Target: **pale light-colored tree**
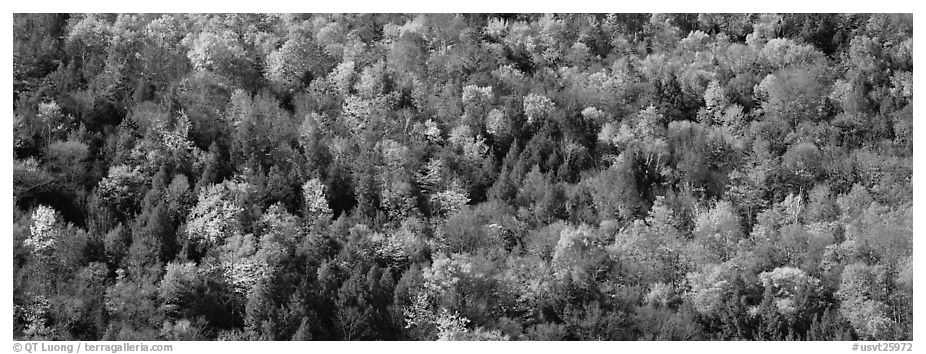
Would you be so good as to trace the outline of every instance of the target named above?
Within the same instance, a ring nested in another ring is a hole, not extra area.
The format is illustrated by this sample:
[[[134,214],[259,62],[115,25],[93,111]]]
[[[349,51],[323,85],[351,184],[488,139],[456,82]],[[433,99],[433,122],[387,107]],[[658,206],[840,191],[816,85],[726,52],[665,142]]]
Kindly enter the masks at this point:
[[[487,124],[487,114],[491,107],[494,99],[494,95],[491,86],[482,87],[474,85],[468,85],[463,88],[461,100],[464,107],[464,113],[460,120],[466,124],[471,124],[475,126],[482,126]]]
[[[565,58],[571,65],[578,66],[584,64],[589,58],[590,51],[588,46],[581,42],[575,42],[568,50],[566,54]]]
[[[160,338],[164,340],[179,341],[184,340],[188,341],[193,340],[200,340],[204,338],[203,331],[199,325],[194,325],[194,323],[188,319],[180,319],[174,321],[168,320],[164,321],[159,333]]]
[[[491,86],[482,87],[474,85],[468,85],[463,87],[462,97],[462,102],[466,105],[477,105],[490,103],[494,98],[493,91]]]
[[[261,235],[260,240],[260,248],[257,253],[265,252],[264,258],[268,260],[268,263],[275,264],[288,252],[292,251],[302,240],[303,232],[299,222],[299,218],[288,211],[282,202],[277,202],[269,207],[255,224],[255,231]]]
[[[455,146],[461,148],[471,140],[474,134],[473,130],[470,126],[465,124],[461,124],[453,128],[449,134],[448,141]]]
[[[76,21],[72,23],[64,40],[65,45],[73,49],[81,59],[82,64],[80,68],[84,77],[92,78],[101,73],[104,69],[106,58],[106,50],[110,46],[112,37],[112,26],[105,18],[102,14],[87,14],[80,16],[76,16]],[[95,92],[91,87],[87,90],[91,97],[95,96]]]
[[[185,152],[191,152],[197,149],[194,145],[192,141],[188,140],[188,136],[192,125],[189,119],[185,113],[181,112],[174,123],[173,128],[168,128],[164,121],[159,121],[155,128],[158,132],[162,142],[168,151]]]
[[[787,222],[793,223],[797,223],[799,217],[802,213],[803,209],[803,199],[801,195],[789,194],[780,204],[783,209],[784,213],[787,217]]]
[[[696,253],[704,252],[704,254],[694,254],[691,256],[701,258],[707,261],[722,262],[729,260],[735,253],[737,244],[743,237],[738,215],[730,202],[726,201],[721,201],[708,210],[698,214],[693,232],[696,244],[701,248]]]
[[[524,112],[527,118],[527,123],[531,124],[542,121],[549,118],[555,108],[554,102],[549,98],[543,95],[531,93],[526,96],[523,100],[523,106]]]
[[[71,42],[80,41],[84,46],[95,47],[103,47],[109,44],[112,34],[112,28],[99,14],[89,14],[84,16],[80,17],[79,21],[73,24],[68,32],[67,42]]]
[[[643,300],[645,304],[659,308],[667,307],[669,303],[675,295],[675,291],[672,285],[664,283],[659,282],[651,284],[649,292],[648,291]]]
[[[222,245],[218,246],[211,259],[203,264],[204,269],[199,270],[204,274],[211,273],[220,274],[222,279],[228,284],[235,293],[243,295],[247,297],[258,284],[272,276],[271,268],[262,257],[258,255],[262,246],[255,235],[236,233],[229,236]]]
[[[159,285],[158,293],[161,299],[168,304],[179,304],[199,282],[199,273],[196,264],[192,262],[170,262],[165,267],[165,273]]]
[[[317,49],[314,44],[303,39],[299,38],[290,38],[278,49],[269,54],[266,59],[267,65],[265,76],[271,81],[289,89],[296,87],[305,75],[313,70],[318,60]]]
[[[379,100],[377,97],[365,98],[358,95],[349,95],[345,97],[342,112],[343,124],[349,129],[354,136],[359,136],[369,124],[376,109]]]
[[[175,16],[165,14],[158,18],[152,20],[145,25],[144,35],[158,46],[165,48],[173,48],[180,45],[185,35],[182,21]]]
[[[782,22],[781,16],[777,14],[762,14],[758,22],[753,24],[753,33],[746,35],[746,43],[753,48],[760,48],[771,39],[775,38]]]
[[[794,126],[805,120],[816,121],[823,116],[824,103],[830,93],[825,81],[825,68],[821,65],[807,67],[803,66],[797,67],[788,67],[768,75],[755,87],[756,96],[762,101],[762,107],[765,113],[783,120]]]
[[[819,286],[819,280],[794,267],[785,266],[776,268],[771,271],[759,273],[759,279],[765,289],[771,292],[778,312],[785,315],[791,315],[803,309],[796,306],[795,301],[795,297],[799,291],[809,293],[813,293],[821,290]]]
[[[712,80],[708,85],[705,91],[703,96],[705,103],[706,108],[710,110],[718,108],[723,108],[729,104],[729,100],[726,96],[724,88],[720,86],[719,82],[716,80]]]
[[[891,78],[891,86],[892,84],[891,94],[899,97],[903,97],[908,99],[912,98],[913,86],[913,76],[912,72],[908,71],[904,71],[900,72],[896,72]]]
[[[448,255],[440,253],[434,259],[430,267],[425,269],[423,273],[424,283],[424,289],[435,295],[443,294],[449,291],[454,291],[459,283],[467,277],[475,276],[473,264],[473,260],[469,256],[460,254]]]
[[[480,327],[471,330],[466,327],[471,321],[457,313],[452,313],[443,307],[435,319],[435,324],[437,328],[437,341],[504,341],[509,339],[498,330],[487,331]]]
[[[497,137],[506,137],[510,132],[510,123],[502,110],[496,109],[491,109],[486,118],[486,131],[490,134]]]
[[[442,159],[436,158],[431,158],[425,165],[422,172],[416,173],[416,180],[417,184],[427,190],[433,190],[439,186],[444,180],[443,175],[444,163]]]
[[[709,316],[713,316],[717,315],[723,302],[729,297],[732,292],[732,285],[730,281],[730,266],[726,264],[705,264],[699,272],[688,273],[686,277],[688,286],[690,290],[684,294],[684,298],[693,305],[696,310],[703,315]]]
[[[469,161],[476,163],[482,162],[482,161],[489,152],[489,148],[486,143],[486,139],[480,134],[472,139],[465,145],[463,149],[464,155]]]
[[[113,205],[118,209],[127,207],[136,201],[140,195],[142,186],[146,183],[146,177],[142,174],[141,170],[138,166],[132,167],[125,165],[118,165],[109,167],[108,175],[100,181],[97,187],[97,195],[104,201]]]
[[[413,300],[411,305],[403,309],[406,329],[417,327],[431,327],[436,333],[436,339],[440,341],[505,341],[510,339],[497,330],[487,331],[480,327],[471,330],[467,327],[471,321],[455,311],[452,312],[446,308],[441,308],[437,311],[433,310],[428,295],[420,291]]]
[[[328,204],[324,191],[325,187],[318,178],[312,178],[305,182],[302,187],[303,197],[304,202],[309,213],[318,216],[326,215],[330,216],[332,212]]]
[[[668,156],[669,148],[665,138],[667,130],[661,123],[666,119],[654,106],[648,106],[629,119],[625,119],[619,124],[609,122],[603,125],[598,135],[598,141],[616,147],[622,150],[635,149],[645,156],[648,164],[658,164]]]
[[[48,314],[51,309],[51,304],[48,298],[42,295],[36,295],[31,298],[30,304],[18,307],[23,313],[25,321],[25,327],[23,331],[24,338],[35,340],[47,340],[54,339],[54,329],[47,326]]]
[[[425,127],[424,134],[428,140],[434,143],[438,143],[442,141],[441,132],[440,128],[438,127],[437,123],[430,119],[428,119],[423,126]]]
[[[645,221],[637,220],[627,227],[618,232],[609,250],[614,258],[619,259],[628,273],[634,275],[641,283],[650,283],[659,282],[671,284],[681,280],[681,276],[691,269],[692,263],[686,251],[686,245],[681,233],[676,226],[675,216],[671,209],[666,205],[664,198],[660,197],[656,201]]]
[[[604,117],[605,113],[595,107],[586,107],[581,111],[582,116],[586,119],[593,122],[597,122]]]
[[[880,340],[889,339],[896,324],[891,318],[891,311],[884,301],[887,295],[887,282],[885,269],[878,265],[874,266],[858,262],[846,266],[842,273],[840,286],[835,296],[841,300],[840,312],[849,322],[863,340]]]
[[[421,234],[422,230],[425,226],[422,221],[415,218],[408,218],[403,220],[398,229],[384,234],[375,233],[373,240],[377,245],[377,253],[379,257],[399,263],[407,261],[426,246]]]
[[[827,98],[833,101],[838,105],[846,112],[854,112],[857,108],[858,104],[852,95],[853,88],[851,83],[838,78],[832,86],[832,89]]]
[[[222,183],[210,186],[200,193],[197,203],[190,212],[187,219],[186,235],[192,240],[199,242],[204,242],[209,245],[215,245],[234,235],[240,233],[240,228],[238,216],[244,209],[235,200],[237,196],[245,191],[248,186],[244,183],[238,183],[231,181],[226,181]]]
[[[458,180],[454,179],[447,188],[431,196],[430,201],[440,212],[446,215],[461,209],[468,204],[470,200],[468,192]]]
[[[385,61],[381,61],[365,67],[361,71],[359,78],[354,87],[360,97],[367,99],[371,99],[380,96],[384,94],[385,86],[383,78],[385,74]]]
[[[496,17],[492,17],[488,19],[486,27],[483,30],[484,33],[489,36],[496,39],[501,39],[505,34],[507,32],[508,22],[506,19]]]
[[[223,262],[222,267],[225,275],[235,292],[248,296],[259,283],[271,276],[271,270],[268,265],[255,257],[250,257],[233,261],[229,260]]]
[[[208,70],[223,73],[236,68],[240,62],[245,60],[246,56],[246,52],[237,34],[230,30],[226,29],[220,29],[216,30],[207,30],[200,33],[191,40],[190,49],[187,55],[194,67],[199,70]]]
[[[405,326],[403,326],[407,329],[417,326],[424,326],[434,322],[433,313],[431,310],[431,297],[427,291],[417,291],[411,301],[411,305],[403,307],[403,311]]]
[[[49,102],[43,102],[38,104],[38,111],[36,115],[39,120],[43,125],[43,131],[47,143],[51,143],[52,137],[56,135],[64,129],[66,128],[65,125],[66,116],[62,112],[60,107],[56,101],[51,101]]]
[[[786,67],[792,65],[811,65],[820,63],[826,60],[824,53],[817,50],[814,46],[807,44],[800,44],[791,39],[781,38],[775,38],[769,40],[762,48],[760,52],[763,59],[773,68],[777,69]]]
[[[30,227],[30,236],[23,241],[24,245],[31,248],[33,253],[37,255],[46,254],[54,249],[58,231],[56,227],[57,219],[57,212],[52,208],[41,204],[32,214],[33,223]]]
[[[578,284],[588,284],[591,280],[589,277],[588,268],[591,264],[590,263],[595,255],[603,252],[603,248],[597,244],[592,227],[583,224],[577,227],[568,227],[562,230],[554,251],[551,263],[555,276],[559,279],[569,279]]]
[[[511,65],[504,65],[492,71],[492,75],[497,78],[508,86],[512,88],[520,88],[524,85],[527,80],[523,72],[515,68]]]
[[[435,321],[438,331],[438,340],[443,341],[447,341],[460,340],[468,330],[466,327],[470,321],[456,313],[452,313],[445,308],[442,308],[439,314],[436,316]]]
[[[341,96],[347,96],[350,92],[351,87],[353,87],[353,79],[355,71],[355,63],[352,61],[346,61],[337,65],[333,71],[327,75],[327,80],[331,86],[332,85]]]

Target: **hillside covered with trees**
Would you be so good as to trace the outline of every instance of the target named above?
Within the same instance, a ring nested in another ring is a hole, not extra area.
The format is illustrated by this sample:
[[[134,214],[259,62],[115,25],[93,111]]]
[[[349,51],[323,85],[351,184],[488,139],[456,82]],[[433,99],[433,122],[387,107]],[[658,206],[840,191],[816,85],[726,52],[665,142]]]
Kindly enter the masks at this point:
[[[15,339],[81,340],[912,340],[912,15],[814,14],[715,14],[303,15],[15,14],[14,19],[13,214]]]

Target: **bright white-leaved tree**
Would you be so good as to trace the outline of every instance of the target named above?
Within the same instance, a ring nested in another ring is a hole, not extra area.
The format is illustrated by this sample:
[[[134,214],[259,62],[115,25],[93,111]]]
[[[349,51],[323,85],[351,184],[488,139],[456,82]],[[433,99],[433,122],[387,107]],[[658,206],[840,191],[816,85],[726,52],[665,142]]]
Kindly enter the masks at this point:
[[[38,295],[33,297],[28,305],[18,306],[16,308],[21,314],[25,321],[25,327],[23,330],[23,334],[26,339],[41,340],[47,340],[54,339],[54,329],[47,326],[48,317],[51,307],[50,301],[44,295]]]
[[[430,201],[439,213],[447,215],[461,209],[469,203],[470,199],[467,191],[458,180],[453,180],[447,188],[442,191],[436,193],[430,197]]]
[[[410,217],[403,220],[397,229],[386,233],[375,233],[372,240],[377,246],[377,254],[380,258],[401,264],[407,261],[427,247],[422,235],[426,226],[423,221],[414,217]]]
[[[507,340],[509,338],[497,330],[488,331],[481,327],[469,328],[471,321],[457,312],[441,305],[441,299],[455,293],[466,287],[465,283],[475,281],[482,278],[486,275],[475,268],[472,257],[461,254],[450,255],[438,254],[430,267],[425,269],[423,275],[424,284],[419,288],[413,296],[411,304],[403,309],[406,328],[430,329],[437,340],[449,341]]]
[[[312,178],[305,182],[302,187],[303,198],[307,211],[312,215],[319,217],[331,217],[332,211],[329,206],[324,191],[325,187],[318,178]]]
[[[485,123],[487,132],[492,135],[498,138],[503,138],[508,136],[511,132],[511,125],[508,119],[505,115],[504,111],[497,109],[492,109],[487,114]]]
[[[194,37],[187,37],[191,48],[187,55],[190,61],[197,70],[208,70],[222,73],[229,71],[243,64],[239,63],[246,61],[246,51],[239,38],[238,34],[228,29],[222,29],[211,31],[205,31]]]
[[[146,182],[146,178],[139,167],[132,167],[125,165],[118,165],[109,167],[108,175],[99,182],[96,189],[96,194],[102,202],[119,212],[129,215],[134,214],[134,208],[138,203],[138,199],[140,199],[142,187]]]
[[[631,117],[623,120],[618,124],[610,122],[603,125],[598,135],[599,141],[622,150],[629,149],[636,149],[646,157],[648,162],[659,159],[668,154],[668,146],[666,140],[666,128],[660,123],[666,119],[654,106],[649,106]]]
[[[456,147],[462,150],[464,158],[469,162],[475,165],[481,164],[489,149],[484,140],[481,134],[474,136],[473,129],[469,126],[464,124],[453,129],[450,134],[448,141]]]
[[[486,116],[491,107],[494,97],[492,86],[483,87],[472,85],[468,85],[463,88],[461,100],[464,106],[464,115],[460,120],[466,124],[472,124],[476,126],[483,125],[486,121]]]
[[[527,118],[527,123],[531,124],[542,121],[549,118],[555,108],[554,102],[548,97],[541,95],[532,93],[527,95],[523,100],[523,106],[524,112]]]
[[[47,255],[53,250],[57,236],[58,231],[56,227],[57,217],[57,212],[52,208],[41,204],[32,214],[33,223],[30,227],[30,234],[28,238],[23,241],[24,245],[31,248],[34,255],[38,256]]]
[[[200,193],[197,204],[193,207],[188,216],[186,229],[187,237],[191,240],[212,245],[219,243],[229,237],[240,233],[240,228],[238,217],[244,208],[236,203],[235,197],[246,190],[247,184],[227,181],[220,184],[210,186]]]
[[[271,81],[288,88],[295,87],[305,74],[311,70],[312,61],[309,60],[313,55],[316,49],[312,43],[294,38],[286,41],[280,48],[271,53],[267,57],[267,67],[265,75]]]

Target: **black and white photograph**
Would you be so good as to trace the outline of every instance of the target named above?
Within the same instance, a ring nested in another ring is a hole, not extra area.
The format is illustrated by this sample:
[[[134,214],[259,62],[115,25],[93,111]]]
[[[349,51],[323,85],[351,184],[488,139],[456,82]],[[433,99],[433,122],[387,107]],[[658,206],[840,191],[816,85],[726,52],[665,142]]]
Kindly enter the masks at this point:
[[[152,13],[49,13],[12,13],[11,179],[10,280],[12,345],[77,343],[79,350],[108,351],[95,342],[143,343],[141,351],[189,341],[753,341],[845,341],[832,352],[853,353],[852,342],[884,343],[880,351],[907,351],[913,346],[913,13],[904,13]]]

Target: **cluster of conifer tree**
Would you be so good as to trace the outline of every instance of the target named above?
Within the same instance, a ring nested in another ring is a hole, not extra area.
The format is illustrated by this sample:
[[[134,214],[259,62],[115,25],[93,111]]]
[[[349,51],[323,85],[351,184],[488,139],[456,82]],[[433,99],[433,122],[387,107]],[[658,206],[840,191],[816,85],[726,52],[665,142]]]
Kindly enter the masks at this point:
[[[98,340],[912,340],[912,15],[818,14],[425,14],[283,14],[18,14],[14,16],[14,337],[22,339]]]

